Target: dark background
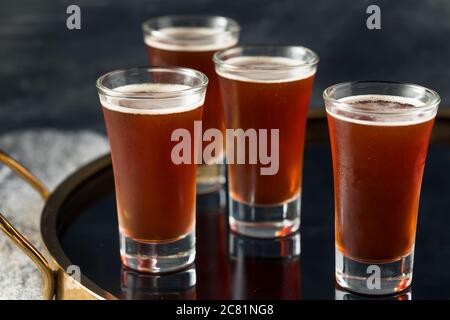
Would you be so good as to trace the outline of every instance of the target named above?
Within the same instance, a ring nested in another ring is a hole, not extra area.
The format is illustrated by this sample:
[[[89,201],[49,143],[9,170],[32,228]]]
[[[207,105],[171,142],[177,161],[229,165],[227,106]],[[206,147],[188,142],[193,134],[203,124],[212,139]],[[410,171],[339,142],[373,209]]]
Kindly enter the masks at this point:
[[[404,0],[396,1],[318,0],[314,1],[300,0],[131,0],[124,1],[102,0],[19,0],[0,0],[0,133],[31,127],[53,127],[65,129],[87,128],[104,132],[104,128],[94,82],[98,76],[110,70],[148,64],[142,37],[141,22],[150,17],[164,14],[183,13],[218,14],[235,18],[242,26],[241,43],[300,44],[315,50],[321,57],[311,106],[322,109],[321,92],[330,84],[351,80],[376,79],[414,82],[435,89],[443,98],[443,105],[450,105],[450,91],[446,89],[450,81],[450,2],[446,0]],[[368,30],[366,26],[366,7],[374,3],[381,7],[382,30]],[[81,30],[67,30],[66,25],[66,7],[74,3],[81,7]]]

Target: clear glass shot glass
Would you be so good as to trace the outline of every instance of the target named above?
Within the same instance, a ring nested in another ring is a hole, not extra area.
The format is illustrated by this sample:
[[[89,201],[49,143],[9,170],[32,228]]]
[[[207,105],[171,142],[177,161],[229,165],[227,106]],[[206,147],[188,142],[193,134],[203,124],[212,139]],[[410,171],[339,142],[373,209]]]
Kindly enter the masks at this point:
[[[110,72],[100,77],[97,82],[97,86],[110,144],[114,176],[120,235],[120,250],[122,262],[132,269],[156,273],[172,271],[183,268],[193,262],[195,255],[196,168],[194,159],[195,151],[190,150],[193,144],[195,121],[201,121],[208,78],[202,73],[191,69],[179,68],[136,68]],[[192,144],[188,146],[189,157],[181,162],[173,151],[180,142],[173,138],[173,133],[182,131],[188,135]]]
[[[391,82],[358,81],[333,85],[324,91],[323,95],[327,112],[333,162],[334,178],[336,254],[336,279],[340,286],[353,292],[372,295],[381,295],[397,293],[409,287],[413,274],[413,257],[422,178],[431,133],[440,100],[439,96],[433,91],[417,85]]]
[[[233,231],[247,236],[265,238],[284,237],[298,230],[300,223],[303,155],[308,107],[319,57],[312,50],[299,46],[244,46],[221,51],[214,55],[224,106],[226,129],[226,153],[230,201],[230,226]]]
[[[204,106],[202,127],[203,131],[210,129],[217,129],[223,133],[225,129],[224,116],[220,90],[212,59],[213,54],[217,51],[235,46],[238,42],[240,27],[237,22],[229,18],[219,16],[201,15],[170,15],[151,18],[143,23],[144,40],[147,50],[149,61],[152,66],[159,66],[170,67],[179,66],[191,68],[205,73],[209,79],[208,90]],[[197,194],[203,194],[219,190],[225,182],[225,174],[222,148],[207,162],[199,164],[197,170]],[[209,142],[203,142],[204,149]]]

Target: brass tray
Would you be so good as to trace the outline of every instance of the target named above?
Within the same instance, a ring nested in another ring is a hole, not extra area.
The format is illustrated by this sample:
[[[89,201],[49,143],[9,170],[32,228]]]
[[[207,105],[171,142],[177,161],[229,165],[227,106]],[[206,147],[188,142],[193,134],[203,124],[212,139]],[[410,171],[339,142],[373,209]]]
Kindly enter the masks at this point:
[[[290,259],[247,255],[241,256],[230,253],[237,246],[284,252],[293,244],[287,240],[255,240],[230,234],[227,225],[226,191],[199,196],[197,200],[197,258],[194,266],[181,273],[158,276],[139,273],[123,268],[120,263],[112,168],[110,157],[105,156],[85,166],[69,177],[51,194],[29,171],[4,152],[0,152],[0,161],[6,164],[35,188],[47,202],[41,217],[41,234],[50,256],[50,262],[28,242],[4,217],[0,215],[0,228],[31,257],[43,274],[43,298],[48,299],[306,299],[361,299],[335,287],[334,276],[334,228],[332,172],[326,118],[324,112],[314,112],[309,114],[304,166],[302,212],[300,236],[301,255]],[[450,298],[450,275],[447,271],[450,266],[450,214],[450,171],[450,112],[441,112],[438,116],[433,134],[424,177],[419,218],[413,286],[411,290],[394,298],[399,299],[446,299]]]

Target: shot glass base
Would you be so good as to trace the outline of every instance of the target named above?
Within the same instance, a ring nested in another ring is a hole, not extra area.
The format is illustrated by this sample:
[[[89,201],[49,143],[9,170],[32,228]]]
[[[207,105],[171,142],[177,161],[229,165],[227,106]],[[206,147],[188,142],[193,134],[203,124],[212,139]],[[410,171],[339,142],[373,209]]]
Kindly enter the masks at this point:
[[[230,213],[229,219],[230,229],[239,234],[251,237],[260,238],[275,238],[287,236],[295,232],[299,229],[300,223],[301,195],[282,205],[270,206],[255,206],[240,202],[230,197],[230,203],[229,207]]]
[[[221,189],[226,182],[224,164],[216,164],[208,165],[204,164],[197,166],[196,182],[196,190],[197,194],[205,194],[215,192]]]
[[[409,287],[412,281],[413,267],[413,252],[408,255],[403,257],[396,261],[384,263],[368,263],[356,261],[344,255],[338,250],[336,250],[336,281],[341,287],[351,292],[366,295],[389,295],[396,294],[403,291]]]
[[[183,269],[192,264],[195,258],[195,232],[191,232],[182,238],[171,242],[158,243],[140,242],[126,236],[120,232],[120,251],[122,263],[129,268],[143,272],[156,273],[163,273],[175,271]]]

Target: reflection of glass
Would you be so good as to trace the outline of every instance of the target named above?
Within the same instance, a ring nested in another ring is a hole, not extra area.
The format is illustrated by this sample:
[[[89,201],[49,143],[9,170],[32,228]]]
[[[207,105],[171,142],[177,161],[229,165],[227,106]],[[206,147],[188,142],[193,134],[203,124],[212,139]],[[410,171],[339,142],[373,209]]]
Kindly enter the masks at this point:
[[[295,300],[300,299],[300,234],[297,233],[290,237],[275,239],[262,239],[248,238],[230,233],[229,241],[229,245],[231,264],[232,284],[231,298],[240,300],[249,299],[260,299],[265,300],[276,299]]]
[[[228,299],[229,295],[229,270],[227,250],[227,237],[228,233],[226,223],[225,205],[226,199],[225,189],[220,190],[215,192],[197,196],[197,223],[196,232],[197,236],[196,263],[198,267],[197,274],[198,279],[196,288],[198,299]]]
[[[194,70],[182,68],[137,68],[111,72],[99,78],[97,84],[110,144],[114,175],[120,234],[120,249],[122,262],[128,267],[142,271],[153,272],[165,272],[178,270],[193,262],[195,255],[195,182],[196,168],[191,155],[190,163],[175,164],[172,154],[173,148],[178,142],[172,140],[172,132],[182,129],[194,137],[194,122],[201,120],[203,104],[208,80],[204,74]]]
[[[218,16],[198,15],[172,15],[153,18],[143,23],[144,40],[148,51],[150,65],[170,67],[179,66],[191,68],[205,73],[209,79],[208,90],[206,97],[202,121],[203,131],[212,128],[225,132],[223,110],[219,87],[212,57],[216,51],[234,46],[238,41],[240,27],[236,22],[228,18]],[[197,167],[197,193],[207,193],[221,188],[225,180],[223,164],[202,164]],[[222,160],[224,154],[220,149],[220,154],[215,155],[216,160]],[[205,147],[210,142],[206,142],[202,145]]]
[[[410,288],[400,293],[395,295],[383,296],[371,296],[354,294],[344,290],[338,287],[336,287],[335,292],[335,300],[412,300],[412,291]]]
[[[196,283],[196,275],[195,266],[190,266],[189,268],[180,272],[174,273],[155,275],[157,274],[140,273],[122,266],[121,281],[121,299],[128,300],[192,300],[196,299],[196,291],[195,287]]]
[[[309,49],[302,47],[262,47],[238,47],[219,52],[214,55],[224,106],[226,127],[236,130],[234,140],[227,141],[229,151],[234,151],[234,157],[229,156],[227,162],[230,199],[230,226],[233,231],[249,236],[263,238],[283,237],[298,230],[300,222],[300,206],[303,154],[307,112],[318,60],[318,56]],[[265,155],[271,154],[272,161],[267,160]]]
[[[412,281],[414,248],[421,184],[429,141],[440,98],[434,91],[416,85],[399,83],[362,81],[358,82],[337,84],[324,90],[324,98],[328,117],[334,172],[336,239],[336,279],[341,286],[352,291],[365,294],[389,294],[399,292],[408,287]]]

